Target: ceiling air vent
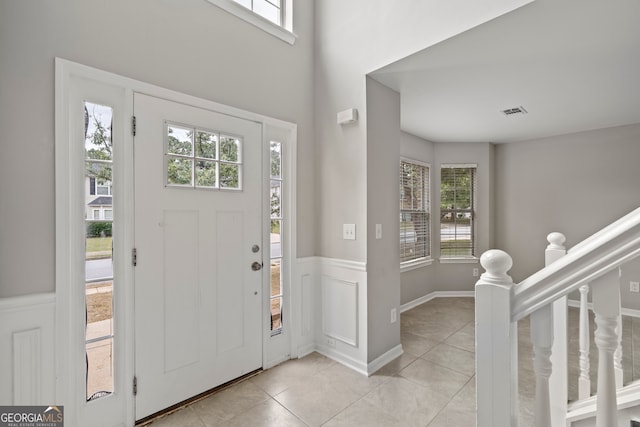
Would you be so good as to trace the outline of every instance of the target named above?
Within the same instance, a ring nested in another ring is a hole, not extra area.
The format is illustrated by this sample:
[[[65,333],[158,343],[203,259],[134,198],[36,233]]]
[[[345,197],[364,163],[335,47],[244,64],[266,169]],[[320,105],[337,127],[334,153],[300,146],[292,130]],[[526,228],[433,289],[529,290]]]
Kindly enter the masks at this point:
[[[527,114],[527,112],[525,108],[521,106],[517,107],[509,108],[508,109],[502,110],[502,112],[505,116],[509,116],[522,115]]]

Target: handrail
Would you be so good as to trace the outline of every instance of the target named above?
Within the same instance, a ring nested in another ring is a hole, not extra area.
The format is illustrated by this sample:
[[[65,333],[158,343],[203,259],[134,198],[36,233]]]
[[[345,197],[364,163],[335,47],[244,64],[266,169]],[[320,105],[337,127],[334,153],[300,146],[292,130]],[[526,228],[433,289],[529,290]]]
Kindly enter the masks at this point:
[[[631,222],[640,215],[640,207],[639,207],[604,227],[592,235],[588,237],[582,241],[578,243],[567,251],[570,252],[577,250],[582,247],[601,237],[603,235],[608,233],[612,230],[628,222]]]
[[[576,290],[581,286],[615,268],[635,258],[640,256],[640,207],[581,242],[572,249],[562,258],[537,272],[513,287],[511,320],[515,322],[529,315],[542,307],[551,303],[559,298]]]

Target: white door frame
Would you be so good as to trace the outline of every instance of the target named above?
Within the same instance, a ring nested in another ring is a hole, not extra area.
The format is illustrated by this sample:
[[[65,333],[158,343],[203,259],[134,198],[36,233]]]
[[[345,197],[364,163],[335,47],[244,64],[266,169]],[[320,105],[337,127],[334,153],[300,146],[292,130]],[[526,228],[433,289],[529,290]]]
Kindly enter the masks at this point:
[[[66,418],[74,426],[87,408],[82,398],[84,391],[80,366],[84,363],[84,296],[81,291],[74,291],[72,284],[83,282],[84,234],[78,235],[77,227],[78,221],[84,222],[84,211],[79,209],[84,203],[84,193],[78,184],[84,175],[83,152],[72,145],[72,127],[76,119],[70,115],[70,92],[78,80],[113,87],[120,95],[119,104],[124,113],[122,127],[128,130],[133,112],[133,93],[138,92],[261,123],[263,128],[263,156],[269,158],[269,141],[276,140],[283,143],[284,168],[288,174],[283,193],[286,197],[283,206],[289,217],[283,226],[285,264],[282,271],[285,292],[290,295],[296,251],[296,216],[295,201],[297,125],[181,93],[62,59],[55,58],[55,146],[56,238],[56,402],[64,405]],[[118,315],[122,317],[115,331],[122,338],[116,351],[124,362],[116,381],[116,390],[132,390],[134,355],[133,267],[127,262],[116,279],[121,286]],[[114,192],[123,202],[123,209],[115,213],[122,234],[117,251],[122,255],[129,253],[134,246],[133,137],[129,131],[122,131],[125,149],[120,148],[120,156],[114,160],[121,165],[114,181]],[[288,337],[283,349],[282,343],[273,346],[268,327],[264,327],[263,356],[263,367],[268,368],[287,358],[297,356],[295,310],[290,309],[290,296],[288,302]],[[132,392],[121,409],[122,419],[115,425],[133,425],[135,421],[134,398]],[[268,267],[264,271],[263,290],[264,305],[268,305],[269,293]],[[269,177],[264,176],[263,191],[269,192]],[[266,227],[264,241],[268,245],[268,227]]]

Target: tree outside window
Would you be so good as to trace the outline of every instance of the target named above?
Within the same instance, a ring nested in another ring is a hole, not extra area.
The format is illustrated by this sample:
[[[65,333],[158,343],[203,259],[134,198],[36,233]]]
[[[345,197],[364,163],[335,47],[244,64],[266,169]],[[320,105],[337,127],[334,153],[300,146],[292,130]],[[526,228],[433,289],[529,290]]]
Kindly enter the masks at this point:
[[[440,256],[444,258],[475,257],[475,235],[474,231],[475,211],[476,166],[460,165],[448,165],[441,168],[440,209]]]

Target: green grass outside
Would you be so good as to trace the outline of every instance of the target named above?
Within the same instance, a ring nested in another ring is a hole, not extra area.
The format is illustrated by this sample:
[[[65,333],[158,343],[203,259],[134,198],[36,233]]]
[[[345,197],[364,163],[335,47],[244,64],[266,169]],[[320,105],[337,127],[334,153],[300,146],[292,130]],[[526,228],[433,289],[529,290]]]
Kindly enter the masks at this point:
[[[472,244],[470,240],[456,240],[454,241],[441,241],[440,248],[440,256],[443,257],[468,256],[472,256],[472,250],[468,247]]]
[[[112,237],[96,237],[92,238],[86,238],[86,259],[92,259],[103,258],[105,257],[104,253],[108,252],[109,254],[107,257],[110,257],[110,254],[112,247]],[[99,255],[96,253],[100,253]]]

